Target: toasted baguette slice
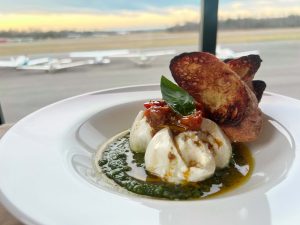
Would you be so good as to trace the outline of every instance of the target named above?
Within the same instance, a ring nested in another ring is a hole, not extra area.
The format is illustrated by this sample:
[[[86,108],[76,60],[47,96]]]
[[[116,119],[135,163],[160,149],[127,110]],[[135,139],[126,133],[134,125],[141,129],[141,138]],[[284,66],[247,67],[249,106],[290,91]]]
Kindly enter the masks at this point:
[[[230,125],[238,124],[243,118],[248,107],[250,99],[246,89],[245,84],[236,73],[231,70],[228,65],[218,59],[212,54],[201,52],[193,52],[189,53],[184,53],[173,58],[170,64],[170,69],[174,79],[178,84],[178,85],[190,93],[196,100],[204,105],[205,111],[209,118],[221,124],[232,124]]]
[[[260,66],[262,61],[259,55],[247,55],[249,56],[245,56],[235,59],[231,60],[225,63],[236,73],[236,74],[240,76],[240,78],[250,86],[251,89],[252,85],[251,83],[256,73]]]

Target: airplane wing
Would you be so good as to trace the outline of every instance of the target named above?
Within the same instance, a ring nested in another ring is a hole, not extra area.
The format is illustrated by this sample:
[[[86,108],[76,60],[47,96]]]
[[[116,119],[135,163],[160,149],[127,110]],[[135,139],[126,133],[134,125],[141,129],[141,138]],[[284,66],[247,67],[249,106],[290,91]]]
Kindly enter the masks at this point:
[[[93,58],[94,60],[92,64],[107,64],[111,62],[112,61],[108,58],[101,55],[92,55],[94,56],[87,54],[83,54],[82,56],[79,52],[78,54],[70,54],[70,57],[77,58],[77,57],[80,58]]]
[[[73,62],[72,61],[72,59],[70,58],[62,58],[58,59],[54,58],[55,59],[52,59],[48,62],[51,64],[65,64]]]
[[[3,67],[12,68],[16,67],[16,63],[13,61],[0,61],[0,67]]]
[[[93,60],[86,60],[84,61],[79,61],[67,63],[64,63],[52,64],[52,68],[51,68],[53,71],[65,69],[70,68],[86,65],[89,65],[94,64],[95,61]]]
[[[47,64],[43,65],[34,65],[30,66],[26,65],[27,66],[20,66],[16,68],[19,70],[36,70],[49,71],[50,69],[50,64]]]
[[[36,59],[31,59],[25,64],[28,66],[32,66],[42,64],[48,63],[50,60],[49,58],[38,58]]]
[[[98,51],[80,52],[72,52],[68,55],[72,58],[99,58],[115,56],[117,57],[118,56],[129,54],[129,50],[125,49],[119,49],[121,50],[116,50]]]
[[[49,58],[43,58],[29,59],[28,57],[24,56],[19,56],[15,58],[12,57],[11,60],[4,61],[0,61],[0,67],[4,67],[17,68],[25,66],[32,66],[41,64],[45,64],[45,63],[49,62]]]
[[[0,61],[0,67],[16,68],[16,67],[24,65],[28,62],[28,57],[24,56],[19,56],[15,58],[13,57],[12,56],[10,60]]]
[[[125,49],[121,49],[119,50],[115,50],[99,51],[81,52],[72,52],[68,55],[72,58],[94,58],[94,64],[106,64],[110,63],[110,59],[108,58],[115,57],[121,57],[121,56],[129,54],[129,50]]]
[[[168,55],[172,55],[176,53],[176,51],[174,50],[157,50],[149,51],[151,50],[141,51],[134,51],[126,49],[121,49],[119,50],[95,51],[85,52],[72,52],[68,55],[72,58],[93,58],[95,59],[95,63],[101,63],[105,64],[110,62],[110,58],[133,58],[134,63],[141,65],[149,64],[156,56]]]
[[[151,51],[147,50],[145,51],[133,51],[128,54],[120,56],[118,57],[126,58],[130,58],[131,61],[140,66],[142,66],[149,65],[157,56],[170,55],[175,55],[177,51],[173,50],[155,50]],[[112,57],[114,57],[113,55]]]
[[[71,68],[79,66],[94,64],[94,60],[86,60],[84,61],[80,61],[72,62],[66,63],[68,62],[62,63],[50,63],[42,65],[26,66],[21,66],[16,69],[25,70],[38,70],[52,72],[69,68]]]
[[[110,56],[113,57],[119,57],[130,58],[149,57],[153,57],[167,55],[172,55],[176,54],[176,51],[174,50],[158,50],[156,51],[131,51],[130,53],[119,56]]]

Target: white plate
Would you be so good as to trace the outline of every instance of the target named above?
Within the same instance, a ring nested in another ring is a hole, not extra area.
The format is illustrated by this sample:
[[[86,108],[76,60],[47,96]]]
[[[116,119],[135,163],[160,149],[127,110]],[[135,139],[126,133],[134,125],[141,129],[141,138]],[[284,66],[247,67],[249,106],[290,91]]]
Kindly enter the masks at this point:
[[[108,90],[82,95],[59,102],[42,109],[26,117],[9,130],[0,143],[0,196],[3,203],[14,215],[22,221],[29,224],[81,225],[104,224],[116,225],[125,224],[135,225],[158,224],[168,225],[219,224],[281,224],[297,224],[300,220],[299,210],[300,206],[300,163],[299,154],[300,132],[300,101],[290,98],[270,93],[265,94],[260,105],[265,115],[264,131],[259,140],[248,145],[253,152],[256,163],[253,174],[249,182],[234,191],[216,198],[203,200],[185,201],[172,201],[151,199],[140,196],[128,195],[109,188],[94,177],[91,160],[93,154],[101,143],[117,133],[130,127],[133,120],[144,101],[160,97],[159,85],[148,85]]]

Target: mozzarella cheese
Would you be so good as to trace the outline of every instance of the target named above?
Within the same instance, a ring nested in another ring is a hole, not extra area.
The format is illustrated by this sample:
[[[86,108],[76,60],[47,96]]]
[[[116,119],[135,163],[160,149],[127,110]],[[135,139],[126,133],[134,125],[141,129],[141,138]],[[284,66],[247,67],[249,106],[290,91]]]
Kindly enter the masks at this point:
[[[130,136],[129,141],[132,151],[137,152],[145,152],[146,149],[149,143],[153,136],[153,130],[147,121],[145,116],[144,115],[144,111],[140,111],[136,117],[130,131]]]
[[[148,146],[146,150],[145,157],[145,164],[146,170],[168,182],[180,183],[182,181],[186,179],[184,174],[188,169],[185,163],[180,156],[174,143],[172,135],[169,128],[164,128],[155,134]]]
[[[208,148],[206,144],[201,141],[198,135],[199,132],[191,131],[181,133],[175,137],[175,141],[178,151],[188,168],[188,170],[185,174],[185,181],[194,182],[200,181],[204,180],[213,175],[216,167],[214,157],[212,153]]]
[[[145,164],[146,170],[168,182],[176,183],[189,182],[195,182],[204,180],[209,177],[212,176],[215,170],[215,164],[214,157],[205,144],[201,142],[197,135],[197,132],[184,132],[173,138],[169,128],[165,128],[156,133],[148,145],[145,155]]]
[[[211,120],[204,118],[203,118],[201,126],[201,132],[199,132],[200,139],[204,142],[208,144],[209,149],[214,153],[214,156],[217,168],[223,168],[227,166],[229,164],[232,153],[232,148],[230,140],[228,138],[217,124]]]
[[[196,182],[204,180],[212,176],[217,168],[223,168],[228,165],[232,154],[232,149],[230,141],[217,124],[210,120],[203,118],[200,131],[189,131],[183,132],[174,137],[173,136],[169,128],[162,129],[153,136],[153,130],[144,115],[144,111],[140,111],[135,119],[130,132],[130,146],[133,152],[145,152],[145,166],[147,171],[159,177],[168,182],[176,183],[189,182]]]

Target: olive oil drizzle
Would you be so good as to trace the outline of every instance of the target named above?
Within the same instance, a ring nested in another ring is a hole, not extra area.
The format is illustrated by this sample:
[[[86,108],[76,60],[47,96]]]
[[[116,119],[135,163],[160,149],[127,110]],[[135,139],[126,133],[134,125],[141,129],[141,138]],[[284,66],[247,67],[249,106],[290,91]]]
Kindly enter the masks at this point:
[[[129,141],[129,133],[124,136],[117,139],[108,145],[102,154],[102,158],[98,162],[98,164],[105,175],[119,185],[127,190],[141,195],[145,195],[157,198],[172,199],[194,199],[215,196],[236,188],[247,181],[251,175],[253,168],[253,159],[250,152],[243,143],[233,144],[233,154],[229,166],[221,170],[217,170],[212,177],[201,182],[181,184],[172,184],[163,181],[159,178],[147,173],[145,169],[143,153],[134,153],[130,150]]]

